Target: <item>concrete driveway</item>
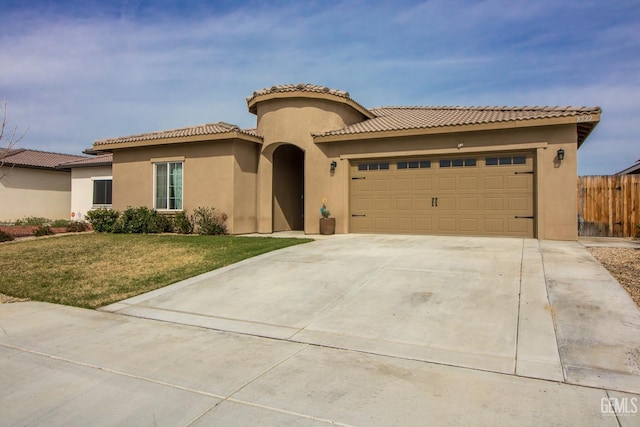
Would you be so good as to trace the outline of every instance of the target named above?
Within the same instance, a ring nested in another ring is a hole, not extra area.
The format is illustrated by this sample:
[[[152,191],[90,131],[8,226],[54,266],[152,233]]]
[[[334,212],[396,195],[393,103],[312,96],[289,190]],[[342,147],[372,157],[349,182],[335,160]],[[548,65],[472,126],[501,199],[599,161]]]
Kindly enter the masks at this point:
[[[640,311],[613,278],[577,242],[540,242],[530,239],[417,236],[343,235],[271,253],[103,308],[98,312],[40,303],[0,304],[0,424],[135,425],[416,425],[424,424],[559,425],[640,425]]]

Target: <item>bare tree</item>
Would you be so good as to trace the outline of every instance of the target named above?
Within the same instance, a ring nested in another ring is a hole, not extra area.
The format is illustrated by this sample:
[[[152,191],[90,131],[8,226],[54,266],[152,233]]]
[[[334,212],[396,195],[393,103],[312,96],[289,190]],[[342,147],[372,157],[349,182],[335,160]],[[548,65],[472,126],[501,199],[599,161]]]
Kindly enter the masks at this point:
[[[0,180],[8,174],[11,169],[4,168],[5,160],[11,154],[13,149],[24,137],[27,133],[28,129],[21,133],[18,133],[18,127],[8,128],[7,121],[7,102],[4,100],[0,112],[1,117],[0,128]]]

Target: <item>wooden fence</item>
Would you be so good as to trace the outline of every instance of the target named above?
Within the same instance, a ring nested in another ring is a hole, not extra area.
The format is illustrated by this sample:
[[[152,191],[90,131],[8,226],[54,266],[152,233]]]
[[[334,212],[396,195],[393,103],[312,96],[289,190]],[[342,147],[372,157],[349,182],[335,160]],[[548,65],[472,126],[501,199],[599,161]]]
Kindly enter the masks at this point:
[[[640,231],[638,227],[640,223],[640,175],[626,175],[620,176],[615,175],[611,176],[584,176],[578,178],[578,210],[579,236],[622,237],[632,237],[637,235]]]

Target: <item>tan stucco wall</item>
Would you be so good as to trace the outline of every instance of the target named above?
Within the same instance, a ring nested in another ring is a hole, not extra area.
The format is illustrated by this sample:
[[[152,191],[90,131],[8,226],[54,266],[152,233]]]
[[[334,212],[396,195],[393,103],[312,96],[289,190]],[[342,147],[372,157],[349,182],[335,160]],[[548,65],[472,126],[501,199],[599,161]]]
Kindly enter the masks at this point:
[[[251,149],[246,142],[236,141],[212,141],[128,149],[114,151],[113,166],[113,208],[117,210],[141,206],[153,207],[153,163],[164,161],[184,161],[183,172],[183,209],[190,213],[197,207],[214,207],[228,215],[227,226],[230,233],[255,232],[255,176],[257,148]]]
[[[329,171],[331,159],[327,154],[327,148],[314,143],[312,135],[344,127],[363,120],[363,116],[358,112],[343,104],[331,100],[315,99],[288,98],[271,100],[257,104],[258,132],[264,137],[263,149],[261,154],[258,184],[258,232],[269,233],[273,230],[272,156],[276,148],[282,144],[292,144],[305,151],[305,223],[304,228],[307,233],[315,234],[319,232],[320,209],[323,197],[329,198],[329,204],[345,196],[338,175],[331,177]],[[345,215],[344,211],[337,210],[334,216]],[[338,233],[347,232],[345,228],[336,227]]]
[[[67,171],[56,171],[15,167],[11,169],[4,167],[0,173],[8,173],[0,181],[0,221],[12,221],[29,216],[43,217],[50,219],[65,219],[69,218],[71,202],[71,173]]]
[[[112,171],[110,166],[97,166],[95,167],[87,167],[73,168],[71,172],[71,211],[76,215],[71,219],[78,220],[85,220],[86,213],[93,208],[93,181],[96,179],[112,179]]]

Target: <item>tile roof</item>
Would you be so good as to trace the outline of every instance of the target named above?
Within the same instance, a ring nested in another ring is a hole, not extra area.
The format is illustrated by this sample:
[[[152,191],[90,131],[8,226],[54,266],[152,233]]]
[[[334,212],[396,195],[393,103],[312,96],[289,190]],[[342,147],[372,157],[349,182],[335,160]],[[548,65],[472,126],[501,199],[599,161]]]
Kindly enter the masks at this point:
[[[94,142],[94,147],[98,147],[101,145],[134,142],[186,137],[201,136],[220,134],[231,132],[236,132],[245,134],[249,136],[259,137],[254,129],[244,130],[235,125],[223,122],[212,123],[167,130],[153,132],[122,137],[113,138],[98,140]]]
[[[258,96],[274,93],[291,92],[304,92],[325,93],[334,95],[348,99],[350,99],[349,92],[330,88],[318,85],[300,83],[298,84],[293,84],[275,85],[268,88],[264,88],[260,90],[254,91],[252,95],[246,98],[247,102],[249,102],[254,98]]]
[[[69,169],[75,167],[85,167],[94,166],[111,165],[113,160],[113,156],[110,152],[109,154],[107,154],[89,157],[63,163],[57,166],[58,168],[63,169]]]
[[[493,107],[461,107],[457,106],[427,107],[415,106],[411,107],[384,107],[369,109],[377,117],[339,129],[327,132],[316,136],[345,135],[399,130],[420,129],[490,123],[519,121],[599,114],[601,111],[599,107]]]
[[[252,95],[246,98],[247,103],[250,105],[250,112],[256,113],[255,106],[251,107],[251,102],[257,97],[277,93],[294,93],[298,92],[328,94],[343,98],[350,103],[362,110],[365,116],[371,116],[370,111],[353,99],[350,96],[349,92],[331,88],[324,86],[305,83],[300,83],[298,84],[290,84],[276,85],[258,90],[254,91]]]
[[[27,149],[20,149],[8,150],[0,150],[0,156],[6,153],[6,155],[3,160],[5,164],[20,167],[42,168],[47,169],[53,169],[59,164],[76,160],[85,159],[86,157],[77,155],[73,155]]]

